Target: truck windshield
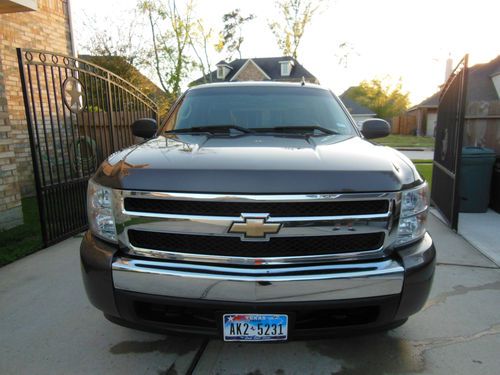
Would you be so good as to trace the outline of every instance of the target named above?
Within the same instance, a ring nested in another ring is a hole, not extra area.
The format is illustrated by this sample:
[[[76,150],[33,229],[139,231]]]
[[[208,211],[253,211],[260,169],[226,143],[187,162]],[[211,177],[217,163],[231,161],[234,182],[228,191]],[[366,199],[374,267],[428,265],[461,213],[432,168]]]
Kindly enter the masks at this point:
[[[298,85],[296,87],[252,86],[218,87],[206,88],[189,91],[180,106],[167,125],[167,131],[200,130],[210,128],[228,129],[241,128],[247,129],[253,132],[294,132],[312,133],[318,130],[322,135],[327,134],[356,135],[356,133],[343,110],[329,91],[315,88],[302,87]]]

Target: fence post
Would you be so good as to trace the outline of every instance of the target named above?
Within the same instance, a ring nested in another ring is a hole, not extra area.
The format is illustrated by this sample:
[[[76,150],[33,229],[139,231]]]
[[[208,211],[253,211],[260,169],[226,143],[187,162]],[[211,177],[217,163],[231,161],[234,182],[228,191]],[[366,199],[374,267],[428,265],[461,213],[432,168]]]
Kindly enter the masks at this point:
[[[112,88],[110,78],[110,73],[106,72],[107,97],[108,113],[109,119],[109,123],[110,145],[113,152],[118,151],[117,139],[115,133],[113,110]]]
[[[452,205],[453,209],[452,210],[453,214],[451,222],[451,228],[458,231],[458,220],[460,205],[460,179],[461,159],[463,143],[463,137],[465,120],[467,99],[468,79],[468,54],[465,54],[463,61],[463,70],[461,71],[460,84],[459,99],[457,115],[457,133],[455,141],[456,154],[455,157],[455,177],[453,181],[454,185],[453,187],[454,191]]]
[[[35,142],[35,135],[33,129],[33,122],[30,109],[24,66],[23,50],[21,48],[17,48],[17,53],[20,76],[27,124],[29,136],[34,177],[35,179],[35,184],[37,195],[37,201],[40,220],[42,238],[44,247],[48,247],[48,236],[46,214],[44,202],[42,198],[43,194],[40,172],[38,166],[42,161],[37,160],[37,146]]]

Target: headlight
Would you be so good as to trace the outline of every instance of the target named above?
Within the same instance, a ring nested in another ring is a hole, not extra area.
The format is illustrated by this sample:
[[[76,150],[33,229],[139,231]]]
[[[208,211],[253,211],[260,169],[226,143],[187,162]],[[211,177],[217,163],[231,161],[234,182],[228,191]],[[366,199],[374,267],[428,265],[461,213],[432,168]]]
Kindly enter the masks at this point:
[[[113,215],[113,201],[111,189],[101,186],[90,180],[89,180],[87,192],[87,209],[89,226],[93,234],[101,238],[109,241],[116,242],[117,238],[114,216]]]
[[[423,237],[426,231],[425,224],[426,224],[429,205],[428,189],[427,182],[417,188],[405,191],[403,191],[402,196],[400,218],[399,222],[397,239],[395,245],[400,246],[417,240]]]

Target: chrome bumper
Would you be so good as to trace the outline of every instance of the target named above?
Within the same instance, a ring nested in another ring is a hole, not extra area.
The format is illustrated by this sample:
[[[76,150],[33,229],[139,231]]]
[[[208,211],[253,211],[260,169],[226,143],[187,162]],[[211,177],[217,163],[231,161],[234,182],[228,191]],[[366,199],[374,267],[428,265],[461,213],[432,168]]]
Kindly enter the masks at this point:
[[[112,276],[115,289],[161,296],[232,302],[287,302],[328,301],[363,298],[399,294],[402,290],[404,278],[404,269],[397,261],[388,259],[384,261],[349,264],[263,268],[241,268],[174,263],[124,258],[117,258],[112,265]]]

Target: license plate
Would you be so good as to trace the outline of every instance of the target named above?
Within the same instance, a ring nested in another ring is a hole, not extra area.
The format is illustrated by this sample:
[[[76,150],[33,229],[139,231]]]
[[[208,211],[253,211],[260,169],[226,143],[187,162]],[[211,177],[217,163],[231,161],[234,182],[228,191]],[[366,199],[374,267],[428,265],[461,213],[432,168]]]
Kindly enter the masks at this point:
[[[276,314],[223,314],[223,329],[224,341],[282,341],[287,340],[288,328],[288,316]]]

